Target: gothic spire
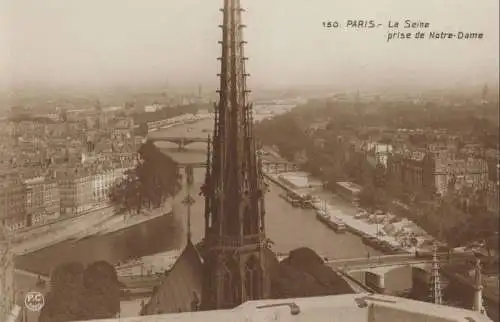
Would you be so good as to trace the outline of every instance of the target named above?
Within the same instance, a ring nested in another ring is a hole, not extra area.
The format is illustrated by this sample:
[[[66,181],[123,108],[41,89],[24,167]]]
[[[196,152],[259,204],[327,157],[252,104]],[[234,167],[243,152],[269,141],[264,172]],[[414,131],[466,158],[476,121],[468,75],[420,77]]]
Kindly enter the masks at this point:
[[[262,299],[268,296],[269,283],[263,264],[263,248],[265,244],[264,219],[263,182],[258,160],[253,132],[252,107],[248,101],[247,76],[245,62],[243,32],[244,26],[241,18],[243,10],[239,0],[224,0],[223,15],[223,23],[219,26],[222,31],[220,69],[218,76],[220,80],[219,100],[215,107],[214,129],[212,141],[211,158],[207,163],[207,172],[203,192],[205,196],[205,254],[204,262],[206,275],[203,290],[202,303],[203,309],[213,309],[233,307],[249,299]]]
[[[243,221],[243,210],[260,213],[259,198],[261,191],[261,182],[262,178],[258,166],[255,143],[253,135],[252,106],[248,102],[248,92],[246,78],[250,75],[245,72],[245,62],[244,49],[243,30],[245,26],[242,22],[241,17],[243,11],[238,0],[225,0],[223,10],[223,24],[219,26],[222,30],[221,53],[221,71],[218,75],[220,79],[219,100],[215,107],[215,123],[214,127],[212,160],[209,171],[213,188],[216,193],[212,197],[211,205],[216,208],[213,212],[229,218],[217,217],[217,221],[228,234],[242,235],[243,232],[231,227],[231,220],[237,225],[236,221]]]
[[[247,146],[248,137],[252,135],[250,119],[251,106],[247,101],[247,95],[250,91],[246,87],[246,78],[250,75],[245,72],[245,62],[248,58],[244,56],[244,49],[243,30],[245,26],[241,20],[241,14],[244,10],[241,8],[239,0],[225,0],[224,7],[221,11],[223,14],[223,24],[219,26],[222,30],[222,41],[220,41],[222,54],[219,59],[221,62],[221,71],[218,75],[220,80],[219,101],[216,107],[217,122],[214,134],[214,139],[217,137],[224,141],[224,146],[214,146],[214,149],[218,148],[222,158],[221,162],[225,164],[230,160],[233,168],[240,167],[244,161],[244,150]],[[240,174],[235,173],[234,180],[241,181]]]

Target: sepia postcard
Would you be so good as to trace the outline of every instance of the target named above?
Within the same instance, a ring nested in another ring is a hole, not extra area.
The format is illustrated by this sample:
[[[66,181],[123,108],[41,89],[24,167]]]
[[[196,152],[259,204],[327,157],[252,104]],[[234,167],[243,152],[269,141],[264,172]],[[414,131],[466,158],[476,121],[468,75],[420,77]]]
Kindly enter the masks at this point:
[[[499,321],[499,198],[500,194],[499,97],[499,0],[431,0],[0,0],[0,322],[55,322],[88,321],[117,322],[267,322],[452,322]]]

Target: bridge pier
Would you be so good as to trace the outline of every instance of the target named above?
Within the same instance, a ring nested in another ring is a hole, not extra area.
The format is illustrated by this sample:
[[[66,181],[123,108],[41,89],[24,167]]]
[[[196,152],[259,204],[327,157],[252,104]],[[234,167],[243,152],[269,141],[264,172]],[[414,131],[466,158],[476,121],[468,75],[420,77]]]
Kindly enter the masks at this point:
[[[370,272],[365,272],[364,280],[366,285],[373,289],[377,292],[382,294],[385,293],[385,275],[380,275]]]
[[[186,150],[186,143],[182,140],[183,141],[179,141],[178,146],[178,150],[181,151]]]
[[[427,272],[417,267],[412,267],[412,289],[415,293],[419,294],[420,293],[425,294],[429,292],[430,273]]]
[[[340,269],[370,288],[377,292],[386,293],[394,291],[406,291],[410,286],[409,276],[411,271],[411,286],[413,294],[421,294],[425,295],[429,294],[429,285],[433,262],[432,258],[419,258],[412,254],[398,254],[396,255],[382,255],[375,259],[367,257],[352,259],[337,259],[326,261],[327,265],[335,269]],[[402,287],[391,284],[393,274],[389,274],[396,269],[404,269],[404,271],[396,273],[397,276],[401,273],[407,274],[405,280],[402,286],[406,289],[392,289]],[[447,288],[454,276],[449,274],[446,270],[441,270],[441,284],[443,289]],[[472,253],[471,255],[457,255],[453,257],[454,262],[465,261],[475,257]],[[443,263],[448,262],[448,258],[443,255],[437,258]],[[389,278],[388,284],[385,283],[385,277]]]

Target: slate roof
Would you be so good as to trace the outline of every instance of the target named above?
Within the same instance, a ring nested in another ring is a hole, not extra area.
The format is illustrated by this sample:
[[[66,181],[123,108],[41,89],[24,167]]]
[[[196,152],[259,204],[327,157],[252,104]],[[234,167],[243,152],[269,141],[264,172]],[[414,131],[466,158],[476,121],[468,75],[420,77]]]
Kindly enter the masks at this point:
[[[328,267],[323,264],[322,260],[313,250],[306,248],[300,248],[291,252],[289,257],[281,263],[277,260],[276,255],[270,250],[266,249],[264,253],[266,268],[270,275],[271,281],[271,297],[280,299],[315,296],[352,293],[354,292],[344,280]],[[189,242],[174,265],[168,272],[148,303],[141,312],[142,315],[148,315],[168,313],[188,312],[193,310],[193,302],[201,300],[202,274],[202,260],[194,245]]]
[[[202,273],[202,261],[200,255],[190,240],[171,269],[166,274],[161,283],[154,292],[150,300],[143,308],[141,315],[146,315],[170,313],[187,312],[192,311],[192,307],[193,301],[201,301]]]
[[[270,261],[269,272],[271,276],[271,292],[272,298],[281,298],[281,299],[329,295],[354,293],[354,291],[344,279],[323,263],[321,257],[311,249],[304,247],[291,251],[288,257],[281,262],[278,263],[276,259]],[[267,256],[276,256],[272,253]]]

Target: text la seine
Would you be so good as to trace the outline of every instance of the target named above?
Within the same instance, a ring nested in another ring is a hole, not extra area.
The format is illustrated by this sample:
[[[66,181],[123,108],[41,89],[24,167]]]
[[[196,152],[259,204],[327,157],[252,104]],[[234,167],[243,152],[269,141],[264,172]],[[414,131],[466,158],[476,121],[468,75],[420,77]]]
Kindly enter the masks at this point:
[[[428,28],[430,27],[430,23],[429,22],[419,21],[413,21],[408,19],[403,21],[403,28]],[[388,27],[391,28],[398,28],[401,26],[400,25],[399,21],[389,21],[388,23]]]

